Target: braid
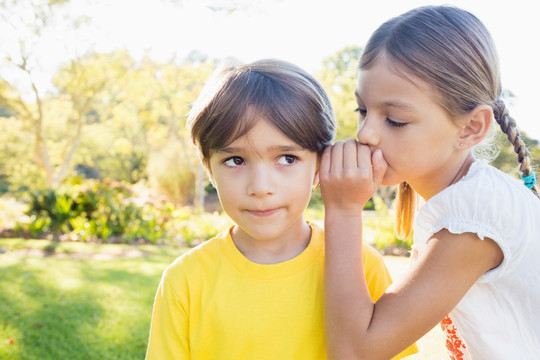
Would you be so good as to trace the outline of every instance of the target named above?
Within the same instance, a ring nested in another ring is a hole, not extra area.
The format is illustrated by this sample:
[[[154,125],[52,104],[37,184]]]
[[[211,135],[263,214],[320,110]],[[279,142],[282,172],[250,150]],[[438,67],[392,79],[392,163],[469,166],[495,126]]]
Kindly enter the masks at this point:
[[[535,176],[531,165],[532,161],[531,156],[520,136],[519,130],[517,129],[515,120],[510,115],[503,101],[500,99],[496,101],[494,109],[494,117],[501,129],[507,136],[507,138],[514,148],[514,152],[518,155],[518,160],[520,164],[519,170],[522,178],[531,176]],[[536,195],[540,197],[539,192],[538,185],[533,184],[531,189]]]

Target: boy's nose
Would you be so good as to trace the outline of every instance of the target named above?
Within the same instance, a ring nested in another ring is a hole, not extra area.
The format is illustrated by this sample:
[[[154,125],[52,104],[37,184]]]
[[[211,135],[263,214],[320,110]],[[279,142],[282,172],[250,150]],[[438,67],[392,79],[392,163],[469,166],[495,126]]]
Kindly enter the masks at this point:
[[[258,166],[251,171],[248,187],[248,192],[249,196],[260,197],[268,196],[273,195],[275,191],[271,175],[271,171],[264,166]]]

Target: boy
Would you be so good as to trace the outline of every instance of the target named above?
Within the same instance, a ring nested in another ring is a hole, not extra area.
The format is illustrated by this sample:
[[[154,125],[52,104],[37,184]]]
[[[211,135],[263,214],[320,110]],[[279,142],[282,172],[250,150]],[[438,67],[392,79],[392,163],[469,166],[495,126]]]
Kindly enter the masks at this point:
[[[280,359],[326,359],[323,323],[323,287],[324,235],[322,229],[303,219],[303,213],[309,202],[313,187],[318,184],[318,168],[320,156],[335,135],[335,121],[331,104],[321,85],[308,73],[292,64],[277,60],[263,60],[245,65],[231,65],[223,69],[215,80],[210,82],[195,104],[188,119],[193,141],[216,189],[223,209],[235,223],[230,229],[179,257],[165,271],[156,295],[147,355],[147,359]],[[391,280],[381,256],[366,245],[364,255],[367,281],[374,299],[384,292]]]

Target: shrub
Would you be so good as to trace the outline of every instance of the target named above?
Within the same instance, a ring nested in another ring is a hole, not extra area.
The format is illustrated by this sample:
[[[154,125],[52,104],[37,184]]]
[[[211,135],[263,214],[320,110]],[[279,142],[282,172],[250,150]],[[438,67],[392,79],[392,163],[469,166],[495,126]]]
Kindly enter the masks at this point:
[[[395,220],[388,208],[380,197],[374,197],[373,202],[375,210],[374,214],[370,216],[366,216],[364,222],[365,226],[371,230],[373,234],[375,247],[385,254],[390,254],[401,255],[406,254],[410,251],[412,244],[412,236],[406,239],[400,239],[396,236],[395,229]]]
[[[69,231],[69,221],[72,205],[73,207],[73,199],[70,195],[63,193],[59,193],[50,189],[45,189],[29,193],[30,199],[29,206],[26,214],[30,217],[31,221],[29,229],[32,235],[45,232],[52,232],[56,237],[59,233]]]
[[[227,216],[219,213],[207,213],[201,209],[194,209],[187,207],[176,207],[171,203],[162,199],[158,200],[145,196],[139,196],[129,187],[119,182],[90,180],[84,182],[73,180],[58,190],[46,189],[28,193],[28,221],[19,223],[18,227],[34,236],[53,234],[56,241],[61,236],[69,240],[114,242],[137,242],[162,243],[191,246],[213,237],[228,227],[231,223]]]
[[[219,233],[226,230],[232,224],[232,220],[222,213],[215,212],[211,213],[206,212],[202,209],[194,209],[187,207],[174,210],[171,218],[166,224],[166,232],[171,235],[167,237],[167,242],[172,244],[179,243],[184,243],[190,246],[196,245],[215,236]]]

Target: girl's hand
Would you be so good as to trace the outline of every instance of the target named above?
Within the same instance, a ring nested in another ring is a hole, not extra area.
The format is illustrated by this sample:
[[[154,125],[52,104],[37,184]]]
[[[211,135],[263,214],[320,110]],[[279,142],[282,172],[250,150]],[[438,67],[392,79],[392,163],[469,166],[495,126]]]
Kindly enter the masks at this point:
[[[364,206],[380,185],[387,168],[387,164],[383,157],[381,150],[375,150],[372,155],[369,147],[361,144],[352,138],[346,141],[338,141],[332,146],[326,148],[322,156],[319,172],[321,192],[326,209],[350,212],[357,214],[361,213]]]

